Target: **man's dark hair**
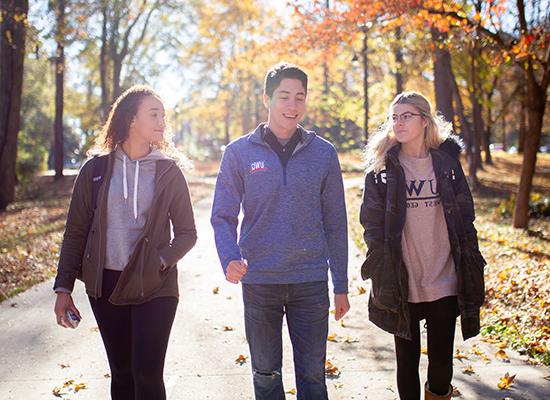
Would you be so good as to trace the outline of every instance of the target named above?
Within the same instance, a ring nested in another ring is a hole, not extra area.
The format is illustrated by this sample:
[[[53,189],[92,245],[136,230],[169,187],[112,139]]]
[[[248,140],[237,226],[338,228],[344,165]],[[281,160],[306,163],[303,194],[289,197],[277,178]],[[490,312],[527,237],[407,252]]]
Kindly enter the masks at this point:
[[[283,79],[297,79],[301,82],[307,94],[308,76],[304,71],[296,65],[282,62],[275,65],[269,69],[265,77],[264,88],[264,93],[271,99],[275,90],[278,88]]]

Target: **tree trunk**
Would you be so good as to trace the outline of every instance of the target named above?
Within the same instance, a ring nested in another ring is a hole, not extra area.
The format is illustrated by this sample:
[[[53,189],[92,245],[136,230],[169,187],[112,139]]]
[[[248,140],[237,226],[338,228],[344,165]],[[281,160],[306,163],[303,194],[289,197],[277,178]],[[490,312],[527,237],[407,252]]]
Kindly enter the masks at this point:
[[[254,126],[257,126],[260,122],[260,109],[262,105],[261,104],[261,91],[260,86],[257,80],[254,80],[254,118],[255,116]]]
[[[64,57],[65,23],[65,0],[58,0],[56,11],[57,16],[56,37],[57,46],[55,64],[55,80],[56,84],[55,103],[54,136],[54,154],[55,180],[60,180],[63,176],[64,152],[63,123],[64,91],[64,77],[65,61]]]
[[[484,122],[482,116],[482,107],[479,101],[475,96],[475,93],[472,93],[471,98],[473,109],[473,125],[474,127],[472,141],[472,154],[475,165],[475,169],[482,169],[481,159],[480,144],[483,135],[485,131],[484,126]]]
[[[251,123],[252,103],[251,98],[252,94],[251,92],[252,88],[252,84],[250,76],[246,73],[241,82],[241,94],[244,94],[244,104],[242,104],[243,108],[242,113],[242,125],[243,133],[248,133],[251,129]]]
[[[444,48],[440,48],[441,43],[446,39],[447,35],[446,33],[441,32],[435,28],[431,28],[432,41],[435,46],[435,50],[433,55],[434,65],[434,81],[436,104],[436,110],[442,113],[446,120],[453,123],[454,121],[454,112],[452,102],[452,93],[449,89],[451,86],[451,57],[449,51]]]
[[[485,154],[485,164],[489,165],[493,165],[490,147],[491,143],[492,129],[492,110],[490,105],[488,108],[488,122],[483,134],[483,146]]]
[[[524,151],[524,144],[527,133],[526,116],[527,113],[526,104],[528,100],[526,94],[525,83],[525,79],[523,79],[524,83],[520,92],[520,105],[519,126],[518,139],[518,143],[517,150],[518,148],[518,153],[522,154]]]
[[[113,61],[113,80],[112,85],[113,91],[112,95],[113,99],[113,102],[120,96],[121,92],[120,80],[122,67],[122,59],[117,53],[117,55]]]
[[[532,67],[530,66],[528,81],[526,92],[527,96],[528,124],[528,128],[524,143],[524,152],[520,180],[517,195],[513,218],[513,227],[518,228],[527,228],[529,216],[529,201],[535,169],[538,149],[539,149],[542,131],[542,126],[547,98],[547,87],[542,88],[536,83]]]
[[[453,96],[455,100],[457,113],[460,121],[462,132],[462,137],[466,145],[466,154],[469,155],[470,153],[469,145],[471,141],[472,134],[471,133],[472,130],[468,121],[465,115],[464,107],[460,93],[452,68],[450,71],[451,81],[451,85]]]
[[[503,151],[506,152],[507,150],[507,144],[506,125],[506,120],[505,115],[503,115],[502,120],[502,141]]]
[[[107,62],[108,45],[107,32],[108,14],[107,1],[102,1],[101,11],[102,13],[102,25],[101,38],[100,61],[99,68],[100,74],[101,96],[101,114],[103,119],[106,120],[109,112],[109,97],[107,72],[108,60]]]
[[[368,37],[368,30],[365,26],[363,29],[362,50],[363,78],[364,104],[364,137],[365,143],[367,143],[369,134],[368,132],[369,116],[369,109],[368,86],[368,45],[367,41]]]
[[[109,48],[111,55],[112,70],[111,95],[111,102],[114,102],[120,94],[120,76],[122,65],[122,60],[119,55],[119,39],[120,37],[119,30],[121,15],[120,4],[116,2],[113,6],[113,11],[110,22],[110,27]]]
[[[231,118],[230,114],[231,106],[231,100],[229,97],[225,102],[225,111],[224,126],[225,144],[229,144],[231,140],[230,135],[230,118]]]
[[[394,48],[394,51],[396,66],[395,78],[396,82],[396,95],[403,92],[404,88],[403,77],[402,72],[403,58],[403,54],[401,42],[401,28],[397,27],[395,31],[396,45]]]
[[[3,0],[0,4],[1,19],[0,32],[0,183],[0,211],[5,210],[8,204],[13,202],[15,196],[16,172],[17,139],[20,127],[20,115],[25,47],[25,28],[28,11],[28,0]]]
[[[493,108],[492,99],[498,83],[498,76],[494,76],[491,87],[487,94],[487,125],[483,135],[483,146],[485,154],[485,164],[489,165],[493,165],[491,154],[491,150],[490,148],[491,144],[491,140],[493,125],[496,121],[493,121],[492,112]]]

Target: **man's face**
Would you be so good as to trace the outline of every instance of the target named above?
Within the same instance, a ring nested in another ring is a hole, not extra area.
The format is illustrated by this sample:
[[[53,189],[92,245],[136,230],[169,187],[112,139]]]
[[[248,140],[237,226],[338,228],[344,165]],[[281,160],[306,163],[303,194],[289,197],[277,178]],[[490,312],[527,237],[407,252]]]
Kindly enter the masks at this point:
[[[269,111],[269,124],[274,130],[291,131],[295,130],[297,125],[303,118],[306,108],[306,103],[307,93],[301,81],[297,79],[284,78],[275,90],[271,99],[264,94],[264,102]]]

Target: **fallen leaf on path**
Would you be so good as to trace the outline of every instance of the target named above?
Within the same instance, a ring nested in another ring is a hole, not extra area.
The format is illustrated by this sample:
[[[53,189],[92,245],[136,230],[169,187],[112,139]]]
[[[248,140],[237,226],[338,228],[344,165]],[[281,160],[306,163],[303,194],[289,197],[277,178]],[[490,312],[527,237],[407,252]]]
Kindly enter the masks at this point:
[[[218,294],[219,292],[219,287],[214,287],[212,291],[213,294]]]
[[[458,349],[456,349],[456,351],[455,358],[460,360],[464,359],[468,359],[468,356],[464,353],[463,353]]]
[[[465,374],[470,375],[475,374],[475,372],[472,366],[473,365],[469,365],[463,369],[462,372]]]
[[[74,386],[74,391],[77,392],[83,389],[87,389],[87,383],[83,382],[80,382]]]
[[[334,366],[330,360],[326,360],[325,365],[325,372],[326,376],[331,377],[338,377],[340,376],[340,372],[338,368],[339,367]]]
[[[366,293],[366,289],[364,287],[360,286],[358,288],[358,294],[361,295],[365,294]]]
[[[56,397],[61,397],[68,392],[64,392],[62,388],[58,387],[54,387],[53,391],[52,389],[52,394]]]
[[[426,347],[422,347],[421,350],[421,354],[427,355],[428,353],[428,351]]]
[[[471,349],[470,352],[473,354],[477,355],[481,357],[485,356],[485,354],[478,346],[474,344]]]
[[[453,386],[453,390],[451,396],[454,397],[461,397],[462,395],[462,394],[458,388],[459,387]]]
[[[344,339],[344,343],[348,343],[349,344],[359,342],[359,340],[355,338],[352,338],[348,336]]]
[[[500,390],[507,389],[512,385],[516,375],[512,375],[511,377],[507,371],[506,374],[505,373],[504,377],[501,377],[499,382],[497,385],[497,386]]]
[[[59,365],[61,369],[69,368],[70,366],[70,364],[66,363],[60,363],[57,365]]]
[[[295,388],[294,388],[290,389],[291,390],[285,392],[285,393],[293,395],[296,395],[297,392]]]
[[[235,360],[235,363],[241,365],[245,364],[248,357],[245,356],[241,354],[241,355],[237,356],[239,357]]]
[[[223,331],[234,331],[234,328],[230,326],[224,326],[223,329]]]
[[[336,342],[336,343],[338,342],[337,338],[337,334],[335,333],[331,333],[333,334],[329,334],[327,338],[327,341]]]
[[[105,373],[104,376],[104,378],[109,378],[112,376],[108,373]]]
[[[509,357],[505,351],[501,349],[502,350],[498,350],[495,354],[496,357],[501,360],[505,362],[510,362]]]

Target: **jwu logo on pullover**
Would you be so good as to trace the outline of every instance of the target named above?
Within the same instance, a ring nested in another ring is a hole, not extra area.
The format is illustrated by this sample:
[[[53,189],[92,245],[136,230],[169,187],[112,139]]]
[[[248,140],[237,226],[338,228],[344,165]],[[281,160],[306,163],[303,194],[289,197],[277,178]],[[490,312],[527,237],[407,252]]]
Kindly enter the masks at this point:
[[[440,200],[437,185],[437,181],[433,178],[428,180],[411,180],[406,183],[407,199],[407,208],[430,207],[436,207],[440,204]]]
[[[259,161],[252,162],[250,163],[250,167],[249,172],[252,173],[253,173],[266,170],[265,161],[263,160]]]

